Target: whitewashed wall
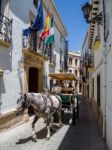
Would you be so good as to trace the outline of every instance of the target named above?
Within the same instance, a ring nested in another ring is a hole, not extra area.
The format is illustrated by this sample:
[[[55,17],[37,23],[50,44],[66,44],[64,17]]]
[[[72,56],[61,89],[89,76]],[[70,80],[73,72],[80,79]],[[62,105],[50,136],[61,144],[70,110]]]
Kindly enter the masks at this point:
[[[3,79],[1,76],[0,81],[0,98],[1,110],[2,114],[10,111],[14,110],[16,106],[16,102],[19,96],[19,92],[23,91],[22,90],[22,81],[23,71],[19,66],[19,62],[21,61],[22,57],[22,30],[29,26],[29,12],[32,11],[35,15],[37,12],[37,11],[33,4],[33,1],[29,0],[24,0],[24,2],[23,4],[23,0],[10,0],[9,7],[9,18],[12,19],[13,19],[12,26],[12,46],[8,48],[9,49],[0,47],[0,68],[3,68],[4,72]],[[60,35],[59,31],[55,28],[55,42],[56,42],[55,46],[56,46],[55,50],[57,62],[56,65],[56,71],[59,71],[60,67],[59,61],[60,59],[60,47],[63,48],[64,48],[63,44],[60,44]],[[49,74],[49,69],[48,62],[46,62],[45,65],[45,75],[48,76]],[[47,79],[47,86],[49,86],[49,79]],[[45,9],[44,11],[44,17],[45,15]]]
[[[107,67],[107,72],[106,76],[107,80],[107,94],[106,98],[107,97],[105,102],[106,108],[106,138],[108,139],[106,139],[109,150],[112,150],[112,68],[111,70],[112,66],[112,2],[111,0],[107,0],[106,3],[106,14],[108,14],[109,20],[108,19],[109,23],[109,35],[107,41],[106,47],[106,51],[107,57],[106,55]]]

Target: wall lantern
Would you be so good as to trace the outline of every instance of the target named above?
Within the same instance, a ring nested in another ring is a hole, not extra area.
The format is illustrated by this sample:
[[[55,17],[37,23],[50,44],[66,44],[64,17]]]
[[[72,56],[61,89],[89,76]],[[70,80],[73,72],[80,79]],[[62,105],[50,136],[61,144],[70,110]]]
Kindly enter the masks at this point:
[[[82,9],[84,17],[85,18],[87,23],[96,23],[97,21],[98,24],[102,24],[103,20],[102,22],[102,13],[101,13],[90,19],[91,18],[89,18],[92,7],[87,1],[82,7]]]

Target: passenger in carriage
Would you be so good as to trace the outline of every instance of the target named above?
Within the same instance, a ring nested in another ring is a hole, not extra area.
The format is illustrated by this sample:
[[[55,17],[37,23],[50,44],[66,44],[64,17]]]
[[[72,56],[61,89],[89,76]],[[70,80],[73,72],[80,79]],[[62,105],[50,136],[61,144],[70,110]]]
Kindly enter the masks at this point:
[[[72,92],[73,93],[75,89],[73,85],[72,86],[72,82],[69,82],[69,84],[68,88],[72,88],[70,89],[72,90],[67,92],[70,93]]]

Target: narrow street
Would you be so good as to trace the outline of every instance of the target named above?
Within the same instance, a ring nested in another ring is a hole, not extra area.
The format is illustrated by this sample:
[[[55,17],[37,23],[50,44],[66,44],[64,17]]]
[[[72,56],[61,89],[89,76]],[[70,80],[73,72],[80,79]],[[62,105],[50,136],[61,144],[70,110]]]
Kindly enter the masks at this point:
[[[45,138],[46,134],[45,124],[43,123],[43,119],[40,119],[38,123],[36,124],[36,128],[38,140],[36,143],[31,140],[31,123],[33,118],[30,119],[30,121],[6,132],[0,133],[0,150],[31,150],[29,149],[36,150],[107,150],[106,146],[101,136],[100,130],[95,116],[93,112],[90,107],[85,100],[80,100],[80,112],[79,117],[76,121],[76,122],[75,126],[72,126],[68,125],[68,121],[69,117],[67,114],[66,119],[66,121],[64,117],[63,120],[63,124],[62,128],[58,129],[57,132],[53,133],[50,140],[48,142]]]

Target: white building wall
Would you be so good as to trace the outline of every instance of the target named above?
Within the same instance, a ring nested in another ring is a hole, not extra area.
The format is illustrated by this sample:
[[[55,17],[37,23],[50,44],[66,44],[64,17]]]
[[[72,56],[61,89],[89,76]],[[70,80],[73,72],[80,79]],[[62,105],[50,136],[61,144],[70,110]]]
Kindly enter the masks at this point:
[[[2,113],[15,109],[16,103],[19,96],[19,92],[23,91],[22,90],[21,88],[22,82],[22,71],[20,67],[19,69],[19,64],[17,63],[21,60],[22,56],[22,30],[28,26],[29,22],[29,11],[30,9],[34,9],[36,11],[34,8],[33,3],[29,0],[25,0],[26,8],[23,4],[21,0],[21,2],[19,1],[10,0],[9,8],[10,6],[9,13],[9,18],[12,19],[13,19],[12,26],[12,43],[10,48],[9,46],[9,49],[6,48],[2,50],[2,47],[0,50],[0,64],[3,69],[4,69],[4,73],[1,85],[4,91],[1,95],[2,106],[1,109]]]
[[[80,52],[69,52],[68,55],[68,71],[70,71],[71,70],[74,75],[75,75],[77,79],[80,80],[80,76],[81,78],[80,73],[80,68],[81,70],[80,65],[81,56]],[[83,93],[79,92],[79,87],[80,83],[78,80],[77,84],[77,91],[80,95],[81,94]],[[69,58],[72,58],[72,64],[69,63]],[[77,58],[77,64],[76,66],[75,61]],[[77,76],[76,74],[75,70],[76,71],[77,69]],[[75,86],[75,81],[74,83],[74,88]]]
[[[94,51],[94,72],[92,72],[92,77],[90,76],[92,78],[94,78],[94,99],[97,103],[97,75],[100,74],[101,82],[100,88],[101,86],[100,94],[101,98],[100,99],[100,109],[102,113],[103,120],[103,124],[104,130],[103,128],[104,134],[106,133],[106,142],[109,149],[110,150],[112,150],[112,68],[112,46],[112,8],[112,1],[110,0],[105,0],[106,14],[105,12],[106,26],[105,31],[109,30],[109,33],[105,44],[104,41],[104,26],[102,25],[100,25],[100,35],[101,43],[100,47],[98,51]],[[92,47],[94,44],[94,40],[97,34],[97,28],[95,25],[95,31],[93,40],[93,44]],[[102,13],[103,6],[102,8],[103,3],[102,2],[104,1],[100,1],[100,10]],[[85,43],[83,47],[83,51],[85,51],[88,46],[85,41]],[[106,124],[106,132],[105,129],[105,122]],[[86,41],[88,42],[88,38]],[[89,89],[92,90],[92,88]],[[106,58],[106,63],[105,61]],[[109,26],[107,25],[109,24]],[[109,23],[108,22],[109,20]]]
[[[107,65],[106,74],[107,78],[106,76],[107,80],[107,92],[105,104],[106,106],[106,139],[109,150],[112,150],[112,68],[111,70],[112,66],[112,44],[111,46],[112,40],[112,2],[111,0],[107,0],[106,3],[106,15],[108,12],[109,18],[109,35],[107,39],[106,50],[107,58],[106,56]]]
[[[112,150],[112,69],[109,68],[112,68],[112,60],[111,62],[112,54],[112,48],[107,57],[108,62],[107,63],[107,95],[106,110],[106,125],[107,139],[107,143],[109,146],[110,150]]]
[[[0,81],[0,98],[1,110],[2,114],[10,111],[15,109],[16,107],[16,103],[19,96],[19,92],[22,92],[23,86],[22,88],[23,82],[23,71],[21,67],[19,66],[19,62],[21,62],[22,58],[22,30],[28,27],[29,27],[30,22],[29,19],[30,10],[34,14],[36,15],[37,13],[37,9],[34,7],[33,2],[34,1],[28,0],[24,0],[24,4],[22,0],[17,1],[13,0],[10,0],[9,5],[9,18],[12,19],[13,19],[12,26],[12,43],[10,47],[8,48],[6,48],[0,47],[0,68],[3,68],[4,72],[3,79],[1,76]],[[55,48],[54,52],[57,56],[56,57],[56,67],[55,72],[59,71],[60,67],[59,61],[60,59],[60,46],[64,51],[64,44],[60,43],[60,35],[59,31],[55,28],[55,44],[56,48]],[[49,77],[48,79],[49,71],[49,64],[48,60],[45,64],[45,74],[47,77],[47,85],[49,88]],[[46,17],[46,13],[44,9],[44,17]],[[61,27],[59,27],[60,29],[61,31]]]

